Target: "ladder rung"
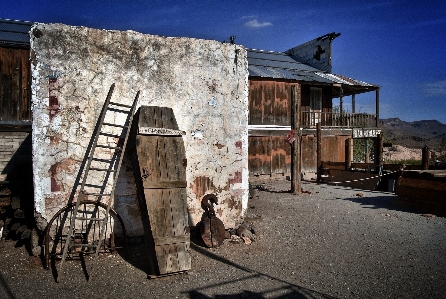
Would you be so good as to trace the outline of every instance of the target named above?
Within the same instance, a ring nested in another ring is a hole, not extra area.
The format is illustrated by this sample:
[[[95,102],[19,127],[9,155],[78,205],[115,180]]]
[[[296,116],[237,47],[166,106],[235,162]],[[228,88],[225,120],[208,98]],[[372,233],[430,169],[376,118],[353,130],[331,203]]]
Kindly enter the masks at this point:
[[[91,167],[90,170],[102,171],[109,172],[114,172],[117,170],[111,169],[96,168]]]
[[[102,185],[97,185],[93,184],[86,183],[85,182],[84,187],[101,188],[105,187]]]
[[[98,221],[102,221],[102,222],[106,220],[105,218],[100,218],[84,217],[77,217],[74,219],[79,220],[83,220]]]
[[[110,163],[111,162],[115,160],[111,159],[107,159],[92,157],[91,159],[98,162]]]
[[[112,133],[100,132],[101,135],[109,137],[117,138],[121,138],[121,135],[113,134]]]
[[[109,104],[122,107],[129,108],[133,108],[131,107],[133,106],[124,104],[113,102],[109,102]]]
[[[115,124],[111,123],[103,123],[103,125],[118,127],[124,128],[128,128],[128,126]]]
[[[105,145],[96,145],[96,147],[105,148],[113,149],[117,149],[122,150],[122,147],[111,146]]]
[[[95,193],[88,193],[84,192],[83,195],[94,196],[111,196],[111,194],[107,194]]]

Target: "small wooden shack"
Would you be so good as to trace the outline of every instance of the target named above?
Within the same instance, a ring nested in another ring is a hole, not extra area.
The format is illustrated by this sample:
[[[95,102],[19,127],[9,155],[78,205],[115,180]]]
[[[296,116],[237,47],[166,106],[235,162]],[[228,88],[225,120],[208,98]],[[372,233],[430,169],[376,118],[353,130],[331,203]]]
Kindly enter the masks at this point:
[[[31,76],[29,59],[30,55],[30,51],[29,30],[32,24],[31,22],[17,21],[4,19],[0,19],[0,139],[1,143],[0,152],[0,169],[3,179],[11,180],[12,173],[15,168],[19,168],[17,172],[23,171],[23,167],[29,167],[31,160]]]

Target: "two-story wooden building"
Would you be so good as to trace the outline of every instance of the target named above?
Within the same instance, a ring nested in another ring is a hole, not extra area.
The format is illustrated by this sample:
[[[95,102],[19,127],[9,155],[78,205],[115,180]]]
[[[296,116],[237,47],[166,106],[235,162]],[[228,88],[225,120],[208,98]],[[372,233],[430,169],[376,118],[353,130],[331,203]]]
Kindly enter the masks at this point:
[[[321,151],[322,161],[339,162],[344,162],[346,153],[345,146],[346,140],[351,138],[374,137],[379,133],[379,86],[338,75],[331,73],[331,43],[339,34],[332,33],[320,37],[284,52],[277,52],[248,49],[249,87],[249,167],[250,175],[270,174],[269,175],[290,173],[291,163],[291,149],[286,137],[290,133],[291,125],[291,102],[293,86],[297,87],[300,104],[300,123],[302,138],[301,151],[302,155],[301,168],[303,172],[316,172],[318,167],[316,152],[316,125],[320,122],[322,129]],[[376,92],[376,114],[355,113],[355,95],[367,92]],[[343,104],[345,97],[351,97],[352,105],[352,112],[344,113]],[[340,107],[333,108],[333,98],[340,98]]]

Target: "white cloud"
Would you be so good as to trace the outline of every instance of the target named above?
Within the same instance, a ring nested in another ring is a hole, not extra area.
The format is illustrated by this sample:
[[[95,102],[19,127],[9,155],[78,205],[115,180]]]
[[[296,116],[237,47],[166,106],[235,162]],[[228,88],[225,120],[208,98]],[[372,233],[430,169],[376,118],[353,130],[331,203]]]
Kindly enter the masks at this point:
[[[436,97],[439,96],[446,96],[446,79],[440,81],[429,83],[422,85],[422,89],[424,93],[428,96]]]
[[[243,25],[245,26],[253,28],[259,28],[271,26],[274,25],[270,22],[260,22],[256,19],[254,19],[252,20],[247,22]]]

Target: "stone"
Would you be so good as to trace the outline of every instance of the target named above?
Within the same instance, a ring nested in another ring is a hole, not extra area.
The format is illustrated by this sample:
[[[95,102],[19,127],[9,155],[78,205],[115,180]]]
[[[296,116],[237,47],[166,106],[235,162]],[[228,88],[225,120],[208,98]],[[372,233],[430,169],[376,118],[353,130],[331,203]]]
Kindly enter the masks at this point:
[[[21,225],[18,229],[17,227],[16,234],[18,234],[16,235],[21,234],[27,230],[27,226],[25,225]]]
[[[13,197],[11,201],[11,205],[12,209],[19,209],[20,207],[20,198],[16,197]]]
[[[25,218],[25,214],[23,210],[19,209],[17,209],[14,213],[14,218],[20,219],[24,219]]]
[[[43,251],[41,246],[36,246],[34,247],[33,247],[31,251],[33,256],[40,256],[42,254],[42,250]]]
[[[28,239],[31,235],[31,231],[30,229],[26,229],[22,232],[21,237],[21,239]]]
[[[15,231],[20,227],[20,223],[17,222],[12,224],[10,229],[11,231]]]
[[[11,203],[11,201],[10,197],[0,197],[0,207],[5,207],[10,205]]]

